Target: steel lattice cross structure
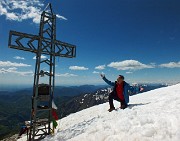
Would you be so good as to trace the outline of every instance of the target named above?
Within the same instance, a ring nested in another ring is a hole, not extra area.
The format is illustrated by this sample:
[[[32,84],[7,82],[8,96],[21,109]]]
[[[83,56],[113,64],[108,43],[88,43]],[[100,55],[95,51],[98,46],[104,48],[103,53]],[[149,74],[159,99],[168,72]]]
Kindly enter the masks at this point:
[[[76,56],[76,46],[63,42],[56,40],[56,15],[53,13],[51,4],[49,3],[41,15],[39,34],[38,36],[14,31],[10,31],[9,38],[8,46],[11,48],[26,51],[31,52],[36,54],[36,61],[34,77],[32,103],[31,120],[30,120],[28,136],[27,137],[29,141],[39,140],[43,138],[51,133],[51,126],[52,114],[51,116],[52,108],[52,101],[54,93],[55,79],[55,57],[63,57],[72,58]],[[40,84],[41,76],[45,76],[48,77],[48,84]],[[47,71],[42,70],[42,65],[47,65],[50,69]],[[42,53],[49,57],[45,59],[41,58]]]

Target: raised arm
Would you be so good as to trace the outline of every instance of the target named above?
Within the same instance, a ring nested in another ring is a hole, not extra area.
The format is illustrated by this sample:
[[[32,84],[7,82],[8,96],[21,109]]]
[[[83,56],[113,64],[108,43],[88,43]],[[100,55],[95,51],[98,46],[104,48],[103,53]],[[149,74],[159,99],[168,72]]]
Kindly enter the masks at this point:
[[[111,86],[115,86],[115,82],[112,82],[107,79],[104,75],[101,75],[102,79],[109,85]]]

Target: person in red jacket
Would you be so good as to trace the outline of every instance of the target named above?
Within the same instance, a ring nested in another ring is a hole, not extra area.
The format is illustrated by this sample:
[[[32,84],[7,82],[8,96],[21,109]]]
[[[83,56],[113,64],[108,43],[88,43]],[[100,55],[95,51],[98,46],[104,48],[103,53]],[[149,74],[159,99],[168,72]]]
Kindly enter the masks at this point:
[[[123,75],[119,75],[117,79],[117,81],[113,82],[109,81],[105,76],[106,75],[101,74],[102,79],[108,84],[111,86],[115,86],[114,87],[113,91],[109,94],[109,101],[110,109],[108,111],[110,112],[114,110],[115,110],[114,104],[113,103],[113,99],[119,101],[121,103],[121,107],[119,108],[124,109],[128,106],[129,100],[129,95],[128,91],[132,92],[136,89],[135,88],[131,86],[127,83],[124,81],[124,77]],[[144,89],[139,89],[139,91],[141,91]]]

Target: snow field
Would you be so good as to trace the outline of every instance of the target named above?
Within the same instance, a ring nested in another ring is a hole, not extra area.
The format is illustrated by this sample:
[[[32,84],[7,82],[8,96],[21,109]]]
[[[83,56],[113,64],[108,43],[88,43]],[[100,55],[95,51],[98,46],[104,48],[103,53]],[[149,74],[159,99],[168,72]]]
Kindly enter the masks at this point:
[[[154,90],[144,93],[140,94],[130,97],[130,106],[124,110],[119,109],[110,113],[108,112],[109,104],[107,103],[92,107],[70,115],[58,121],[59,125],[54,136],[49,136],[43,140],[46,141],[179,141],[180,139],[180,84],[175,85],[167,87]],[[119,107],[121,103],[114,101],[115,107]]]

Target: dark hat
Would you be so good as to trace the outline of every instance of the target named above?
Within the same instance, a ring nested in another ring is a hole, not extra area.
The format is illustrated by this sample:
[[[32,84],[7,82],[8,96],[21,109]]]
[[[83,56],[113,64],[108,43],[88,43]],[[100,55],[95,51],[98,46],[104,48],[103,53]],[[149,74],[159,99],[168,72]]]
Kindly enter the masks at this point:
[[[124,80],[124,76],[123,75],[119,75],[120,78]]]

